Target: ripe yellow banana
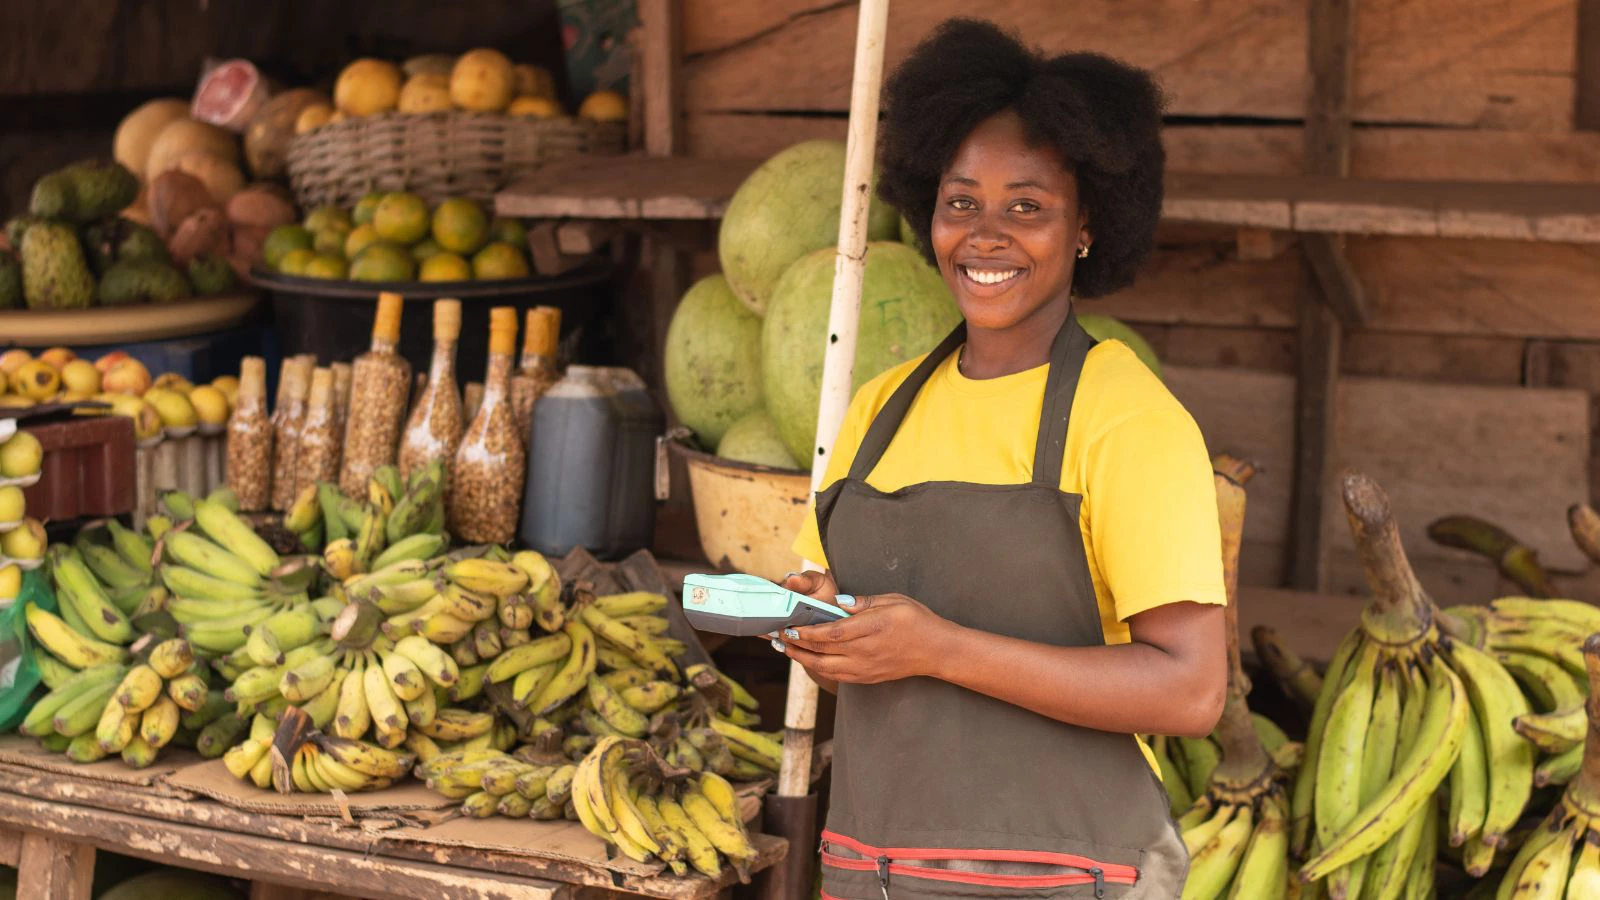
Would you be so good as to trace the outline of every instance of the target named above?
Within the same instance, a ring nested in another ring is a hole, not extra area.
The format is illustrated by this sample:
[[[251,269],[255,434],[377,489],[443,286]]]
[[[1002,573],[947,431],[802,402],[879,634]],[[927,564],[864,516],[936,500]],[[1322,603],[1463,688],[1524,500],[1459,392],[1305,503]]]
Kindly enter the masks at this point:
[[[516,565],[483,558],[460,560],[449,564],[443,568],[444,577],[453,583],[467,590],[496,597],[508,596],[526,589],[530,581],[528,572]]]
[[[682,841],[690,865],[697,871],[711,878],[720,878],[722,867],[717,850],[707,836],[698,829],[681,805],[672,799],[662,795],[656,802],[663,821]]]
[[[1202,847],[1192,855],[1187,879],[1182,892],[1182,900],[1211,900],[1223,895],[1245,855],[1253,832],[1254,818],[1250,807],[1244,806]]]
[[[571,650],[561,668],[556,674],[527,705],[528,710],[536,715],[543,715],[553,710],[585,688],[588,676],[595,671],[596,663],[594,635],[586,625],[578,621],[568,621],[563,627],[563,632],[571,641]]]
[[[375,660],[369,658],[363,670],[363,688],[373,727],[380,746],[392,749],[404,742],[407,730],[407,717],[382,668]]]
[[[620,696],[592,673],[587,680],[587,699],[594,710],[611,728],[628,737],[643,737],[648,730],[649,720],[645,715],[626,703]]]
[[[656,713],[681,696],[681,689],[674,683],[663,681],[653,681],[642,685],[626,687],[616,692],[627,705],[640,712],[647,715]]]
[[[395,652],[380,653],[383,669],[396,697],[403,701],[414,701],[429,689],[426,681],[426,677],[410,658]]]
[[[222,757],[226,768],[233,776],[241,780],[248,779],[252,770],[267,755],[271,742],[252,739],[248,739],[225,752]]]
[[[151,651],[148,662],[161,678],[175,679],[190,671],[194,661],[192,649],[188,643],[181,639],[175,638],[160,642]]]
[[[113,699],[131,713],[139,713],[150,707],[162,694],[163,683],[160,675],[148,664],[140,664],[129,669],[117,689]]]
[[[283,562],[275,550],[248,525],[223,504],[212,500],[200,500],[195,503],[195,521],[207,536],[246,561],[262,576],[269,575]]]
[[[619,594],[598,596],[594,599],[592,606],[608,616],[614,618],[632,615],[640,615],[658,612],[666,606],[668,601],[664,595],[652,592],[638,591]]]
[[[735,861],[745,861],[755,857],[755,851],[741,831],[730,825],[719,816],[709,800],[696,790],[687,793],[680,798],[680,803],[693,824],[722,854]]]
[[[443,687],[449,687],[457,683],[460,677],[459,667],[442,648],[417,635],[410,635],[395,641],[394,653],[411,661],[417,669],[436,685]]]
[[[670,680],[678,679],[678,672],[674,663],[653,642],[607,615],[596,604],[584,607],[579,613],[581,620],[598,636],[610,641],[642,667],[649,669]]]
[[[112,663],[119,663],[126,659],[127,651],[122,647],[82,635],[73,630],[61,618],[41,609],[30,602],[26,605],[24,613],[30,634],[47,650],[57,658],[68,665],[81,670]]]
[[[527,670],[565,660],[573,653],[574,645],[570,631],[538,639],[522,645],[505,650],[491,661],[486,675],[491,683],[499,683],[513,678]]]
[[[434,720],[426,726],[418,726],[417,730],[433,739],[452,742],[469,740],[484,735],[489,734],[495,723],[494,716],[489,713],[469,711],[456,708],[445,708],[437,710]]]
[[[180,710],[176,703],[166,696],[162,696],[140,715],[139,737],[152,748],[158,750],[170,742],[177,732],[180,718]]]

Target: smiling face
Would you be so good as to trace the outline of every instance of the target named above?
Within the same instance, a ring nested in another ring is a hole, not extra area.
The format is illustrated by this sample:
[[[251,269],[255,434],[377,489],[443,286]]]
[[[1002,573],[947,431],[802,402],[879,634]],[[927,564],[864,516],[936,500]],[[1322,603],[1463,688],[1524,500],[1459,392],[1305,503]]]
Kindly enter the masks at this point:
[[[1028,143],[1020,118],[1009,110],[985,120],[966,137],[943,176],[931,224],[931,242],[940,269],[971,329],[1006,330],[1028,322],[1045,310],[1061,313],[1048,317],[1059,324],[1069,303],[1076,249],[1091,239],[1078,199],[1077,182],[1058,152]]]

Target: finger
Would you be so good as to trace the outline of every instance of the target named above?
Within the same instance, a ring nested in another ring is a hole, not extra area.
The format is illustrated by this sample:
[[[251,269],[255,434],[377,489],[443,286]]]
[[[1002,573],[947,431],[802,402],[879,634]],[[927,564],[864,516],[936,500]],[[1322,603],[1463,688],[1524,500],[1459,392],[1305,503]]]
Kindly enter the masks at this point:
[[[797,640],[804,643],[819,644],[836,644],[850,642],[874,633],[878,630],[878,623],[867,617],[850,616],[832,622],[786,629],[782,637],[786,640]]]
[[[877,598],[875,595],[861,595],[853,596],[840,594],[836,598],[836,605],[854,614],[872,608]]]
[[[841,658],[811,651],[787,643],[783,652],[793,660],[801,664],[810,673],[830,681],[839,681],[843,666]]]
[[[801,573],[788,573],[782,583],[783,587],[794,592],[809,595],[819,589],[822,585],[822,573],[809,571]]]

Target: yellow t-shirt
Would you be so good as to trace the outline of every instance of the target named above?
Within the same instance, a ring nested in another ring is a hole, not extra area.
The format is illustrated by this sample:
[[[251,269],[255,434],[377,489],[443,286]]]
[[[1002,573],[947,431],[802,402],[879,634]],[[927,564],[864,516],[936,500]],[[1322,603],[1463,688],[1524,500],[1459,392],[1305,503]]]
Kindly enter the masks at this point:
[[[1184,601],[1221,605],[1226,602],[1214,481],[1209,457],[1197,424],[1165,386],[1121,341],[1101,341],[1087,353],[1069,422],[1060,488],[1082,496],[1080,527],[1106,640],[1111,645],[1130,641],[1126,619],[1154,607]],[[880,462],[866,478],[871,487],[887,492],[923,482],[954,481],[987,484],[1018,484],[1030,481],[1048,366],[1042,366],[999,378],[975,380],[962,376],[953,353],[940,364],[916,398]],[[869,425],[896,389],[922,361],[919,357],[881,374],[858,390],[843,421],[824,481],[825,488],[846,474]],[[802,558],[826,565],[815,516],[809,515],[792,549]]]

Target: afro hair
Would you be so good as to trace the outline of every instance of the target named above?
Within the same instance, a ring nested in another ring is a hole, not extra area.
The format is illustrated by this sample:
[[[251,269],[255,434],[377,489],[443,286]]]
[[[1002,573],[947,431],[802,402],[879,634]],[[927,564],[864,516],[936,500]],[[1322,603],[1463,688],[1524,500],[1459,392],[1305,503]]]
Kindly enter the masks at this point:
[[[1070,166],[1094,241],[1091,255],[1075,264],[1074,293],[1083,298],[1104,296],[1131,284],[1137,269],[1153,247],[1163,196],[1162,97],[1150,74],[1106,56],[1084,52],[1045,57],[990,22],[954,18],[941,24],[889,77],[883,93],[884,116],[880,126],[878,195],[903,212],[931,263],[931,220],[942,177],[966,136],[983,121],[1008,109],[1018,113],[1030,142],[1054,148]]]

